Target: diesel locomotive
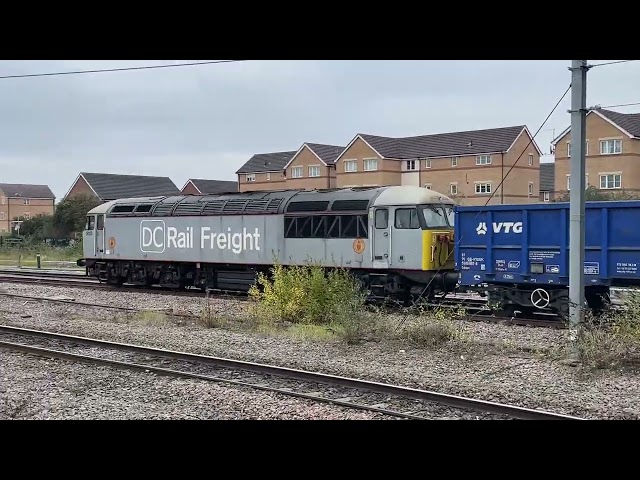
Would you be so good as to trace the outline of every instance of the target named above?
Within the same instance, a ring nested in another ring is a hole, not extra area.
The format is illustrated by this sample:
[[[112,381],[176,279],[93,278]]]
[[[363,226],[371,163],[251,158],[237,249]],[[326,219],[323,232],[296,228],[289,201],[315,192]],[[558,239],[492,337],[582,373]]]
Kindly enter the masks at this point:
[[[459,275],[454,269],[454,200],[430,189],[412,186],[384,186],[319,190],[290,190],[199,195],[187,195],[120,199],[102,204],[88,212],[86,226],[83,233],[84,253],[78,264],[86,267],[87,274],[113,285],[131,284],[149,286],[246,291],[255,283],[258,272],[267,272],[276,261],[283,265],[302,265],[311,262],[329,268],[341,267],[349,269],[375,297],[396,298],[407,301],[416,295],[428,298],[456,290]]]

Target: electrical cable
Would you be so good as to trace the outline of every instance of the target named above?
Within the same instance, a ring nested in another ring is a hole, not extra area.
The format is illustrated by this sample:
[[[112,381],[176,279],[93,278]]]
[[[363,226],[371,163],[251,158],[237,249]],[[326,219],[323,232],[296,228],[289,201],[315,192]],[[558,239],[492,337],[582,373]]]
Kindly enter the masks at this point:
[[[595,64],[589,65],[589,68],[604,66],[609,65],[624,63],[636,61],[638,60],[621,60],[617,61],[606,62]]]
[[[0,76],[0,79],[7,79],[32,77],[55,76],[97,73],[116,72],[153,69],[179,67],[193,66],[213,64],[226,63],[241,62],[247,60],[217,60],[213,61],[207,61],[183,63],[142,66],[104,69],[85,70],[57,72],[9,75]]]

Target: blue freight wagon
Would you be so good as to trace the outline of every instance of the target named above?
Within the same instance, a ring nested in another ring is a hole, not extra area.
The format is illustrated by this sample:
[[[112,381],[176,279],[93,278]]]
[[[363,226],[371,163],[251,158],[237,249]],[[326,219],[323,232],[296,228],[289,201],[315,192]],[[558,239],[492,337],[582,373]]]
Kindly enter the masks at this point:
[[[517,205],[456,206],[455,219],[455,267],[459,272],[460,289],[479,292],[487,295],[490,302],[499,303],[508,315],[517,310],[523,312],[545,311],[566,316],[568,312],[570,203],[541,203]],[[602,202],[586,202],[585,272],[585,296],[590,308],[601,308],[609,298],[609,288],[613,286],[635,286],[640,284],[640,201],[606,201]]]

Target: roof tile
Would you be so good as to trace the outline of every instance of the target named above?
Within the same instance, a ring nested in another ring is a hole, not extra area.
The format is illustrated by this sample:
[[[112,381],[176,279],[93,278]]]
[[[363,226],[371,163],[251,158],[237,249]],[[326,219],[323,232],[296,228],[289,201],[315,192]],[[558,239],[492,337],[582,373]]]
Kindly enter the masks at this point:
[[[208,180],[206,179],[190,179],[190,180],[202,194],[213,194],[234,192],[238,192],[239,189],[237,181]]]
[[[550,191],[550,192],[555,190],[555,163],[540,163],[540,191]]]
[[[0,183],[0,190],[8,197],[38,198],[49,199],[55,199],[55,196],[47,185],[16,184]]]
[[[179,195],[181,190],[173,183],[169,177],[165,177],[95,173],[82,172],[81,174],[97,195],[104,201],[134,197]]]
[[[480,130],[395,138],[361,134],[359,135],[385,158],[401,159],[472,155],[486,153],[506,151],[512,144],[525,127],[524,125]]]
[[[604,109],[597,109],[596,111],[610,120],[635,137],[640,137],[640,113],[630,114],[626,114]]]
[[[287,152],[279,152],[256,154],[251,157],[236,173],[253,173],[281,171],[291,158],[295,155],[296,151],[289,151]]]

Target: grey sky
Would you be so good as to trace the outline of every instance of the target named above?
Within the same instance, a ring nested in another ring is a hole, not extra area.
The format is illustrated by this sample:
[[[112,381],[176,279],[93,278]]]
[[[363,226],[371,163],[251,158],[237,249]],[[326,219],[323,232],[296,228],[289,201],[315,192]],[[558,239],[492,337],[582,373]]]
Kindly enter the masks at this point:
[[[569,61],[255,61],[139,71],[0,80],[0,183],[47,183],[58,198],[62,197],[80,171],[158,175],[170,176],[179,189],[189,177],[235,180],[235,171],[254,153],[297,149],[304,141],[346,145],[356,133],[405,136],[524,124],[534,133],[570,83]],[[588,75],[588,106],[640,102],[640,61],[593,68]],[[140,61],[0,61],[0,75],[132,66],[185,62],[180,60]],[[548,153],[553,127],[557,134],[569,125],[570,93],[536,139],[544,153]],[[640,106],[613,108],[622,112],[640,112]]]

